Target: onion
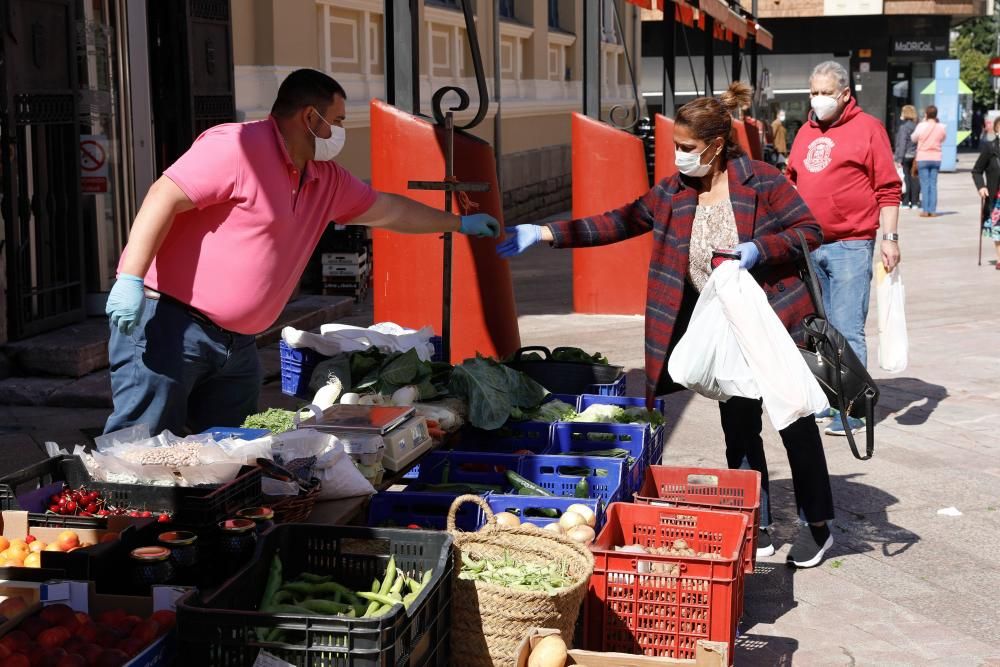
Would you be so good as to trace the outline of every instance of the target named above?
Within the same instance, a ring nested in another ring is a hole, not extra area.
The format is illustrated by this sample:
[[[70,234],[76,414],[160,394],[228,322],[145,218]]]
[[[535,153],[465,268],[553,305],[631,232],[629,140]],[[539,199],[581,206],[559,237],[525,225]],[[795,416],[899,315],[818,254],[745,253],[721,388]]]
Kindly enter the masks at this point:
[[[340,403],[346,405],[357,405],[360,399],[360,395],[356,393],[351,392],[343,394],[340,398]]]
[[[563,534],[563,529],[558,522],[552,522],[544,526],[544,530],[552,532],[558,534]]]
[[[568,507],[566,511],[578,513],[584,518],[587,524],[593,529],[596,525],[596,514],[591,508],[583,504],[577,503]]]
[[[515,528],[521,525],[520,519],[514,514],[507,512],[500,512],[495,515],[497,525],[503,528]]]
[[[408,385],[400,388],[393,393],[391,399],[391,403],[396,406],[410,406],[419,399],[420,393],[417,387],[412,385]]]
[[[520,528],[529,532],[540,531],[539,527],[532,523],[528,522],[520,523]]]
[[[565,511],[559,520],[559,524],[564,530],[568,531],[573,528],[578,526],[587,524],[586,520],[578,513],[571,511]]]
[[[595,531],[587,525],[581,525],[573,528],[567,532],[567,536],[571,539],[581,544],[588,545],[592,543],[596,536]]]

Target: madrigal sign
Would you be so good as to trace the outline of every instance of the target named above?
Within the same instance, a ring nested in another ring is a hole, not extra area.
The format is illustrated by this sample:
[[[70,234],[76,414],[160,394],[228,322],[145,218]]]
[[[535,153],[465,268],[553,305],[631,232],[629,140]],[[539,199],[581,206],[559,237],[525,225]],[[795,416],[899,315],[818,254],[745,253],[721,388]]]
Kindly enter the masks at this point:
[[[935,37],[895,37],[891,39],[890,55],[898,56],[916,56],[947,57],[949,48],[948,37],[933,36]]]

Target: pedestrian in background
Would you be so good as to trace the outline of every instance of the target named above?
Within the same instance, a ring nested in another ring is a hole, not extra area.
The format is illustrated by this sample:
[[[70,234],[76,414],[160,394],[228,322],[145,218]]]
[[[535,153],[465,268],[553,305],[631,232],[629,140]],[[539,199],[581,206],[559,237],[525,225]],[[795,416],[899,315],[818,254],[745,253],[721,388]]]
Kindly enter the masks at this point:
[[[901,123],[897,131],[895,142],[895,160],[900,165],[905,186],[903,192],[901,205],[911,209],[919,204],[919,182],[914,173],[914,164],[916,157],[917,147],[911,136],[916,128],[917,111],[913,105],[904,105],[901,111]]]
[[[977,108],[973,115],[971,123],[971,138],[973,147],[980,148],[983,130],[985,126],[986,122],[985,116],[982,109]]]
[[[828,319],[845,337],[860,361],[867,364],[865,329],[873,270],[872,256],[879,227],[883,230],[880,257],[887,271],[892,271],[900,260],[897,232],[901,185],[888,135],[880,121],[863,112],[852,95],[847,70],[836,61],[826,61],[814,67],[810,80],[812,114],[794,139],[789,159],[788,175],[823,228],[824,243],[813,254]],[[847,435],[836,410],[831,409],[815,416],[819,423],[832,422],[826,429],[826,434]],[[864,421],[850,417],[847,424],[853,434],[864,427]]]
[[[921,194],[921,202],[922,211],[919,217],[937,217],[937,181],[942,159],[942,145],[946,138],[947,132],[945,126],[937,120],[938,111],[935,106],[931,105],[925,109],[925,119],[917,125],[910,138],[917,143],[916,161],[918,169]]]
[[[797,192],[773,166],[749,158],[737,144],[732,112],[749,102],[750,88],[736,81],[718,98],[697,98],[676,110],[674,136],[677,173],[659,182],[642,197],[618,209],[583,219],[508,228],[506,240],[497,247],[501,257],[514,257],[542,240],[558,248],[603,246],[652,232],[653,253],[650,265],[646,319],[646,376],[648,397],[679,390],[667,372],[669,356],[685,332],[701,292],[710,278],[713,250],[736,249],[741,268],[747,269],[767,294],[768,302],[795,340],[803,342],[802,320],[815,309],[805,285],[799,277],[797,264],[803,253],[796,233],[801,231],[812,249],[821,243],[820,226]],[[811,415],[779,431],[790,465],[796,503],[805,521],[787,557],[787,563],[803,568],[817,566],[833,543],[828,523],[834,516],[831,485],[820,433]],[[735,396],[719,406],[729,468],[749,467],[761,473],[761,517],[757,556],[773,555],[774,548],[766,528],[771,522],[767,466],[762,438],[762,401]]]
[[[993,139],[983,145],[979,156],[972,170],[972,176],[983,204],[983,209],[988,219],[984,221],[983,235],[994,242],[997,255],[996,269],[1000,271],[1000,211],[998,197],[998,190],[1000,190],[1000,116],[993,122]]]
[[[771,126],[773,138],[773,144],[775,151],[779,156],[778,161],[779,168],[783,168],[787,160],[788,152],[788,146],[787,142],[788,134],[784,123],[786,116],[784,110],[779,110],[777,115]]]

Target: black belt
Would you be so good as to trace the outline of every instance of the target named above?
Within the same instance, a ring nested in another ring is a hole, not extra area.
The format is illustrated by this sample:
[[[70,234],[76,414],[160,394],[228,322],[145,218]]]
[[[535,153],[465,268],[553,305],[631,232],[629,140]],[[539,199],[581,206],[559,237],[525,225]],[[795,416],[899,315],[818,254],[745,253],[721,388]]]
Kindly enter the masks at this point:
[[[186,311],[192,318],[199,323],[210,327],[227,334],[238,335],[216,324],[204,314],[195,308],[167,294],[145,287],[144,291],[146,298],[161,301],[175,305]]]

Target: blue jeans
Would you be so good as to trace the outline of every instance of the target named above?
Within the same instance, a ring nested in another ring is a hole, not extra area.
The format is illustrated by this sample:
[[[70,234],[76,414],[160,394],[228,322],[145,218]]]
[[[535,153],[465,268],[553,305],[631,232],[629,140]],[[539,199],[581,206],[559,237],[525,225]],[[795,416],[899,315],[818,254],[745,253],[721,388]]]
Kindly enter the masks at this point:
[[[153,436],[168,429],[176,434],[197,433],[213,426],[239,427],[248,415],[256,413],[261,381],[261,370],[254,336],[233,333],[198,321],[183,306],[167,301],[146,298],[142,319],[129,337],[112,325],[109,352],[114,409],[105,426],[105,434],[142,423],[147,424]]]
[[[924,212],[931,213],[936,213],[937,199],[937,187],[938,175],[941,163],[940,161],[920,161],[917,163],[921,192],[921,207]]]
[[[828,321],[844,336],[863,365],[867,366],[867,350],[865,336],[865,324],[868,313],[873,267],[874,240],[849,240],[834,242],[822,245],[812,253],[823,295],[823,299]]]

